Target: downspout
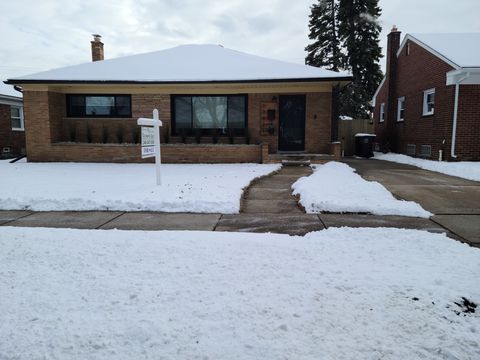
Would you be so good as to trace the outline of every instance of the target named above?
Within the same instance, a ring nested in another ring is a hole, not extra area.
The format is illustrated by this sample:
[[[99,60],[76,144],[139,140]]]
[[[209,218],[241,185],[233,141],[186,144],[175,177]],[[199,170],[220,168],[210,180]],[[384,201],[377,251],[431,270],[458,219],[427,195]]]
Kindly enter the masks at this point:
[[[456,81],[455,86],[455,94],[454,107],[453,122],[452,129],[451,150],[451,157],[453,158],[457,158],[457,157],[455,153],[456,137],[457,123],[458,113],[458,109],[459,87],[461,82],[468,78],[470,74],[468,73]]]

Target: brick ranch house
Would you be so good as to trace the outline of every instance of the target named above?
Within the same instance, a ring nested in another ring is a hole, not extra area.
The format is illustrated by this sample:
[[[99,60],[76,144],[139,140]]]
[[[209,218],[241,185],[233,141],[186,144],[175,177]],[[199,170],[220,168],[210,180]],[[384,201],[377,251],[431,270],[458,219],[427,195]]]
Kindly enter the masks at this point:
[[[25,138],[23,112],[23,108],[22,93],[14,89],[14,87],[0,82],[0,158],[11,158],[25,153]]]
[[[407,34],[400,45],[400,32],[394,27],[388,37],[386,74],[373,99],[375,126],[378,143],[395,152],[432,159],[442,158],[449,161],[466,160],[480,160],[480,33],[434,34]]]
[[[265,162],[271,160],[268,155],[284,152],[296,152],[305,154],[330,154],[334,147],[338,153],[338,144],[331,144],[331,93],[333,85],[349,83],[350,74],[333,72],[313,67],[268,59],[231,50],[215,45],[186,45],[160,51],[108,60],[103,60],[103,43],[98,35],[92,42],[92,62],[7,80],[9,84],[15,84],[23,89],[25,114],[26,143],[29,161],[140,162],[139,129],[135,121],[140,117],[151,117],[153,108],[158,108],[163,125],[161,136],[163,162]]]

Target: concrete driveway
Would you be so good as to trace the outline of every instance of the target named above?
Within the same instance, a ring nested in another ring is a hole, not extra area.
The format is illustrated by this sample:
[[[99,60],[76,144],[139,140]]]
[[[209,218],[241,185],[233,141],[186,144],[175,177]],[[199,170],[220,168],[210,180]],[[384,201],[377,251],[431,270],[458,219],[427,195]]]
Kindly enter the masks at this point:
[[[413,166],[384,161],[369,159],[343,159],[345,163],[356,169],[358,174],[370,181],[378,181],[397,197],[403,199],[417,202],[424,208],[434,214],[432,220],[456,235],[462,240],[476,246],[480,246],[480,183],[425,170]]]

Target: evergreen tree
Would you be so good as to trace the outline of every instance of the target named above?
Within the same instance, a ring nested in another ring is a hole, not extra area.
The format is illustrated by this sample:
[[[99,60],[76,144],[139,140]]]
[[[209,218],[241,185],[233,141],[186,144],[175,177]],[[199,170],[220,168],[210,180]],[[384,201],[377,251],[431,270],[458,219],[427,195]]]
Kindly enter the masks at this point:
[[[381,9],[378,5],[378,0],[340,0],[337,14],[338,28],[338,35],[347,55],[343,59],[343,66],[351,71],[353,78],[352,84],[343,90],[340,96],[342,107],[342,114],[354,117],[367,117],[371,108],[369,103],[371,99],[382,79],[382,73],[379,65],[379,61],[382,56],[379,41],[381,27],[378,23],[377,20],[381,13]]]
[[[309,39],[314,41],[305,48],[308,54],[305,60],[306,64],[318,67],[322,67],[329,70],[338,71],[341,67],[340,44],[337,33],[336,15],[338,10],[338,5],[336,0],[318,0],[318,3],[311,6],[311,13],[309,17]]]
[[[339,38],[338,37],[337,15],[338,9],[338,0],[318,0],[318,3],[311,6],[311,13],[309,17],[309,39],[314,41],[306,47],[307,55],[305,61],[306,64],[318,67],[322,67],[334,71],[338,71],[342,69],[342,58]],[[332,129],[331,137],[332,141],[337,141],[338,135],[338,119],[341,108],[339,103],[340,93],[340,89],[337,85],[332,90]]]

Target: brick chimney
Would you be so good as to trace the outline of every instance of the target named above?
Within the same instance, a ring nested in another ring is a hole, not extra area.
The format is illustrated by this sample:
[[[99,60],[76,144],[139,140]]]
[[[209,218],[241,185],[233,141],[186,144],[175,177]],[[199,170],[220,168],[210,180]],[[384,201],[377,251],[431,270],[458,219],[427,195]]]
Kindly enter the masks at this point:
[[[399,50],[401,33],[394,24],[387,38],[387,50],[386,69],[386,73],[388,88],[386,116],[387,136],[393,151],[396,146],[396,140],[394,136],[394,129],[396,122],[396,117],[397,95],[396,90],[397,68],[397,51]]]
[[[104,45],[101,40],[101,35],[97,34],[93,34],[93,41],[91,41],[92,59],[93,62],[98,61],[104,60]]]

